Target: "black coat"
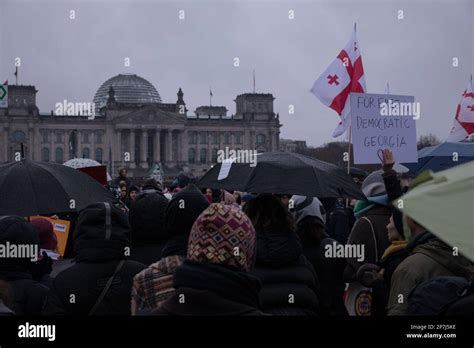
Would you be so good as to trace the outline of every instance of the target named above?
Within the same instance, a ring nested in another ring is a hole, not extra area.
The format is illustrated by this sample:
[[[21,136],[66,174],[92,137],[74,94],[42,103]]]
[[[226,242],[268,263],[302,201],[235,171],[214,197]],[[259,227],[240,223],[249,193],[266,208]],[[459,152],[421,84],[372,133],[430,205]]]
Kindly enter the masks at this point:
[[[173,286],[176,290],[172,297],[165,301],[153,314],[160,315],[211,316],[217,315],[222,316],[263,315],[259,308],[259,297],[260,283],[258,279],[246,273],[215,264],[207,264],[187,260],[175,270],[173,282]]]
[[[344,316],[348,314],[344,304],[343,297],[345,286],[343,279],[343,274],[347,261],[343,258],[331,258],[325,257],[326,246],[337,242],[331,238],[324,238],[318,245],[308,242],[303,244],[303,252],[309,262],[313,265],[321,285],[320,294],[320,311],[321,315],[330,316]]]
[[[137,198],[131,207],[129,214],[129,219],[131,227],[131,242],[132,246],[129,259],[148,265],[161,260],[161,251],[167,239],[164,222],[166,209],[169,201],[164,197],[162,193],[155,190],[144,190]]]
[[[262,288],[259,296],[262,311],[276,315],[314,315],[318,313],[319,307],[318,295],[319,291],[319,282],[315,271],[304,255],[301,243],[295,232],[275,230],[271,231],[257,231],[257,252],[255,268],[250,272],[262,281]]]
[[[1,286],[6,286],[11,294],[13,303],[8,307],[18,315],[40,315],[48,289],[47,287],[34,279],[32,269],[33,264],[29,258],[0,258],[0,280],[7,282]],[[38,234],[34,227],[23,218],[18,216],[2,216],[0,219],[0,244],[12,243],[12,245],[17,244],[26,244],[39,246],[39,239]]]
[[[10,287],[13,295],[13,303],[8,307],[13,310],[17,316],[29,315],[40,315],[49,289],[44,285],[37,281],[33,280],[31,274],[27,272],[18,271],[14,272],[0,271],[0,279],[6,281]]]
[[[76,264],[59,273],[54,280],[43,313],[47,315],[87,315],[97,301],[107,282],[113,274],[119,262],[125,258],[125,252],[129,246],[129,225],[126,215],[119,209],[103,203],[97,203],[88,207],[81,212],[75,233],[74,249],[76,253]],[[97,310],[95,315],[130,315],[130,298],[133,276],[145,268],[143,264],[128,260],[114,278],[110,288]]]
[[[132,245],[130,251],[130,255],[128,259],[147,265],[150,265],[160,260],[162,256],[162,250],[165,243],[149,243],[151,244],[146,244]]]
[[[111,261],[98,263],[90,262],[80,262],[67,269],[62,272],[54,279],[50,294],[49,293],[43,315],[61,315],[84,316],[88,314],[96,302],[102,290],[114,271],[120,260],[109,260]],[[112,285],[97,311],[94,315],[112,315],[121,316],[130,315],[130,295],[134,276],[146,267],[145,265],[132,261],[126,261],[123,266],[114,279]],[[71,303],[71,295],[74,295],[74,303]]]

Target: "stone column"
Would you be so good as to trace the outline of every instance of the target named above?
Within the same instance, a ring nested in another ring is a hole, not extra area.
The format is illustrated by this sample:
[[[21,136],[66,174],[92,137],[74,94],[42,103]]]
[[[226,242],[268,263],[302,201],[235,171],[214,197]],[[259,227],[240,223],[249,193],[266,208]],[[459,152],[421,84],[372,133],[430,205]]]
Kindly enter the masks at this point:
[[[47,132],[49,132],[50,150],[50,161],[52,162],[56,162],[56,148],[54,142],[54,130],[52,129],[46,129]]]
[[[146,168],[148,167],[147,160],[147,146],[148,134],[146,129],[142,129],[141,146],[140,154],[141,160],[140,158],[141,166],[142,168]]]
[[[122,160],[124,157],[122,142],[122,129],[117,129],[115,132],[116,138],[116,142],[113,142],[113,148],[112,150],[115,154],[115,161],[117,161],[121,164]]]
[[[66,162],[68,159],[69,161],[69,141],[68,143],[70,132],[72,131],[68,130],[62,130],[63,140],[63,162]],[[104,152],[103,154],[103,162],[104,160]]]
[[[167,151],[167,161],[170,162],[172,161],[172,129],[168,129],[167,132],[167,147],[166,145]]]
[[[256,133],[254,129],[253,128],[250,132],[250,134],[249,145],[250,149],[255,149],[256,139],[255,140]]]
[[[273,133],[271,129],[269,132],[269,144],[268,151],[274,151],[273,146]]]
[[[207,163],[211,163],[212,159],[212,148],[211,144],[212,132],[207,132]]]
[[[31,160],[35,160],[35,151],[37,151],[37,148],[34,143],[35,136],[34,135],[34,128],[30,125],[28,128],[28,152],[27,157]]]
[[[77,142],[76,147],[76,154],[77,158],[81,158],[83,157],[82,150],[82,134],[81,130],[78,129],[76,133],[76,138]]]
[[[135,131],[136,130],[132,129],[130,131],[129,137],[130,135],[129,144],[129,148],[128,150],[130,154],[130,162],[126,164],[130,164],[130,168],[136,168],[135,155]]]
[[[161,161],[160,157],[161,145],[160,143],[161,139],[160,135],[161,129],[159,128],[155,130],[154,139],[154,160],[159,163]]]
[[[36,156],[35,155],[35,160],[41,160],[41,154],[43,146],[42,147],[41,140],[42,142],[40,131],[39,133],[39,128],[37,125],[35,128],[35,139],[34,143]]]
[[[181,157],[183,162],[186,163],[188,162],[188,150],[189,146],[188,141],[188,132],[187,130],[183,130],[182,132],[181,143],[181,150],[182,157]]]

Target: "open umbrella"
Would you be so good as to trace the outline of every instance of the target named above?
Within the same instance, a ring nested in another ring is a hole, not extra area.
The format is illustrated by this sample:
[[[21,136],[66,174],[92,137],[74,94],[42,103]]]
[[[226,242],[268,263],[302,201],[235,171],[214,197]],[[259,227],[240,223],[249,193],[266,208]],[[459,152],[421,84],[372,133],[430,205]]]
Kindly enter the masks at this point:
[[[403,204],[402,211],[450,245],[458,248],[460,252],[472,260],[474,259],[474,161],[437,173],[427,172],[421,176],[428,176],[428,180],[417,186],[401,197]],[[398,200],[393,204],[400,208]]]
[[[96,202],[112,202],[116,200],[113,194],[88,175],[77,170],[55,163],[21,160],[21,161],[0,165],[0,215],[13,214],[23,216],[71,212],[80,210],[89,204]]]
[[[474,143],[467,142],[451,143],[446,142],[441,144],[424,148],[418,151],[418,163],[409,163],[405,164],[413,174],[417,175],[426,170],[431,170],[435,172],[446,169],[474,160]]]
[[[364,195],[348,174],[342,169],[332,164],[299,154],[283,152],[268,152],[259,154],[255,158],[254,163],[243,163],[243,158],[236,158],[232,163],[226,161],[211,168],[201,179],[197,185],[201,187],[242,191],[244,192],[261,193],[293,194],[323,198],[338,197],[365,199]]]
[[[75,169],[93,167],[102,166],[102,164],[97,161],[87,158],[75,158],[67,161],[62,164],[64,165]],[[112,179],[109,173],[108,172],[106,173],[107,177],[106,181],[111,181]]]

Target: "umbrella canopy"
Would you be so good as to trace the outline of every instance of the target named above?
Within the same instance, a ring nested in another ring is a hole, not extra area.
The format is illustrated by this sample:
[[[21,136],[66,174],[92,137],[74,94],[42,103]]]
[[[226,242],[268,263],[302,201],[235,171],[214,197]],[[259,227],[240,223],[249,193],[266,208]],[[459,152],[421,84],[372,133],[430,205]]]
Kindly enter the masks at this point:
[[[7,215],[12,214],[22,216],[61,213],[78,211],[90,204],[96,202],[112,202],[116,200],[111,192],[102,186],[95,180],[86,174],[63,165],[53,163],[24,160],[16,162],[0,165],[0,215]]]
[[[62,164],[64,165],[75,169],[102,166],[102,164],[92,159],[86,158],[75,158],[67,161]],[[107,181],[111,181],[112,179],[109,173],[108,172],[106,173],[107,177]]]
[[[474,162],[470,162],[438,173],[430,172],[422,175],[430,175],[431,179],[417,186],[402,197],[403,206],[402,211],[453,247],[458,247],[460,252],[472,260],[474,259]],[[399,205],[395,201],[393,205]]]
[[[239,158],[235,159],[233,163],[223,163],[216,165],[207,172],[198,183],[197,186],[218,189],[236,190],[244,192],[261,193],[272,193],[310,196],[322,198],[339,197],[364,199],[365,197],[353,180],[346,172],[335,165],[300,154],[283,152],[269,152],[256,155],[256,165],[245,163],[239,163]]]
[[[410,171],[417,175],[426,170],[431,170],[435,172],[446,169],[474,160],[474,143],[465,142],[463,143],[448,143],[446,142],[441,144],[424,148],[418,151],[418,163],[408,163],[404,165],[409,168]],[[457,158],[457,161],[453,160]],[[457,154],[457,156],[453,155]]]

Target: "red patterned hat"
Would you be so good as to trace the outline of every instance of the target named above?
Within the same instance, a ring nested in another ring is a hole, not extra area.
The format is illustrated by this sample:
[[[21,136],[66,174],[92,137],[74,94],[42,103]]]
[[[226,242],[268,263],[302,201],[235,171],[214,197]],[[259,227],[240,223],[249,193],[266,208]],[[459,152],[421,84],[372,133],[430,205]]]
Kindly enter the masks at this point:
[[[256,237],[254,228],[249,218],[238,207],[214,203],[201,213],[192,227],[188,244],[188,259],[199,262],[219,264],[232,267],[242,271],[248,272],[252,269],[254,264],[256,251]]]

